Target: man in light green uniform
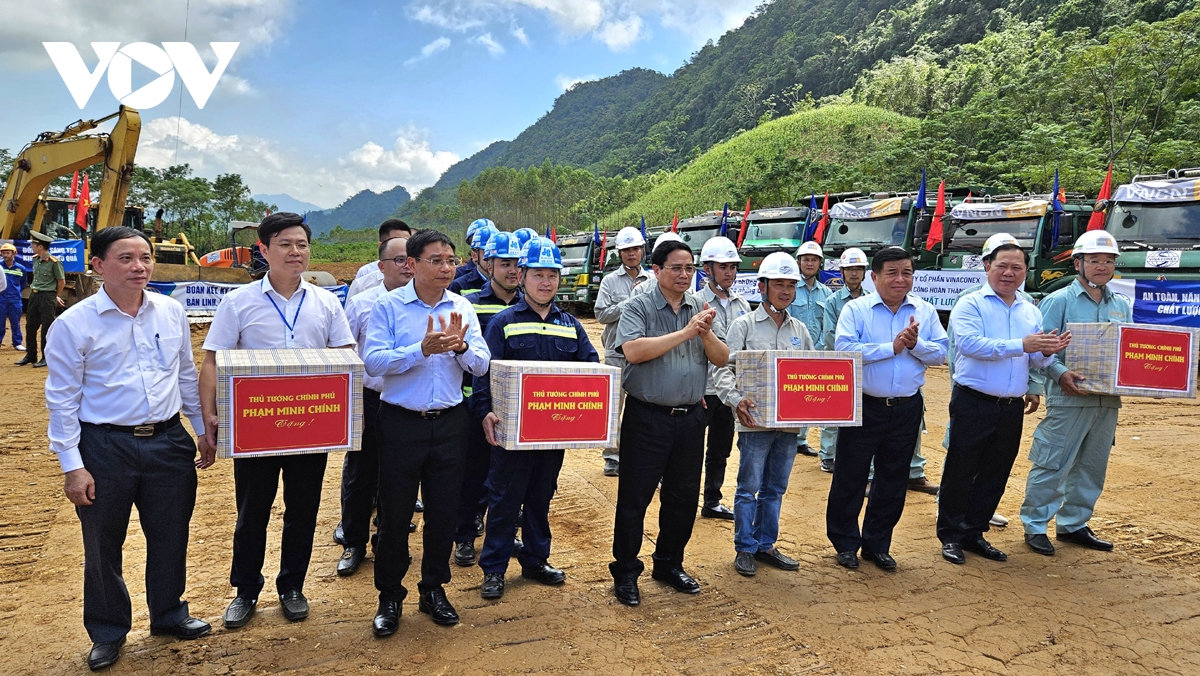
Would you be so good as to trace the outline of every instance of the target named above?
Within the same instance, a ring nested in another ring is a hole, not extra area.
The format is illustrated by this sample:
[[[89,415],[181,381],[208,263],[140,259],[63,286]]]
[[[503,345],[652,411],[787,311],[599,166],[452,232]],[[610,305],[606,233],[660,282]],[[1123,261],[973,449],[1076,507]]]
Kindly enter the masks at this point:
[[[33,264],[33,278],[30,286],[31,292],[26,309],[26,356],[15,364],[19,366],[33,363],[34,368],[46,367],[44,351],[48,329],[55,319],[59,308],[64,307],[65,303],[61,295],[65,287],[65,275],[62,263],[50,253],[49,246],[53,242],[52,238],[39,232],[32,232]],[[38,340],[37,333],[40,327],[43,357],[38,359]]]
[[[804,242],[797,250],[796,257],[803,281],[797,285],[795,299],[788,309],[788,314],[804,324],[815,345],[824,334],[823,326],[824,314],[823,304],[834,292],[818,280],[824,259],[823,249],[816,241]],[[802,428],[797,435],[797,453],[808,456],[818,456],[817,452],[811,450],[807,442],[808,428]]]

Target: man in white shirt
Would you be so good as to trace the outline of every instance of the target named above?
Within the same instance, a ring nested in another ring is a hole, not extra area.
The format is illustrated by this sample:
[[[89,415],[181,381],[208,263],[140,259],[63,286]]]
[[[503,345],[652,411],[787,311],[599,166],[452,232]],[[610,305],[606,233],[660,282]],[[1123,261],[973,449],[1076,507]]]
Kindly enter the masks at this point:
[[[196,497],[196,468],[212,464],[205,440],[201,438],[202,461],[196,461],[197,446],[179,421],[180,407],[200,435],[204,430],[188,323],[182,305],[162,295],[144,292],[154,266],[150,243],[144,234],[128,227],[102,229],[91,239],[92,268],[105,279],[100,291],[69,308],[49,329],[45,352],[50,367],[44,390],[50,415],[48,436],[64,472],[64,492],[76,508],[84,539],[84,624],[94,644],[86,662],[93,671],[115,664],[132,622],[131,603],[122,574],[122,551],[132,507],[136,504],[147,547],[146,580],[151,634],[193,639],[209,633],[210,625],[189,615],[187,603],[180,598],[185,590],[188,531]]]
[[[364,374],[363,389],[364,404],[362,445],[360,451],[345,454],[341,485],[341,522],[344,551],[337,565],[337,575],[342,576],[354,575],[365,556],[370,528],[370,522],[378,486],[379,458],[376,424],[383,382],[381,378]],[[413,276],[407,262],[407,236],[398,236],[384,240],[379,244],[377,269],[382,272],[383,282],[350,299],[345,309],[350,328],[355,338],[359,357],[365,356],[365,345],[369,316],[375,302],[383,295],[408,283]]]
[[[383,282],[384,274],[378,261],[372,261],[365,264],[357,271],[356,276],[348,290],[347,300],[371,288],[379,285]],[[411,229],[404,221],[397,219],[387,219],[379,226],[379,240],[381,244],[392,238],[401,237],[408,238],[411,234]]]
[[[311,231],[299,215],[282,211],[267,217],[258,228],[260,247],[271,269],[264,278],[227,293],[219,306],[204,344],[205,354],[200,375],[201,402],[204,408],[206,436],[211,452],[215,453],[218,423],[216,401],[217,378],[216,355],[217,350],[301,348],[320,349],[354,346],[354,339],[339,299],[330,292],[301,280],[309,261]],[[308,604],[302,590],[311,555],[327,454],[310,454],[233,459],[238,520],[234,532],[230,582],[237,590],[237,596],[229,605],[222,619],[226,628],[241,628],[254,613],[264,582],[262,572],[271,511],[282,473],[285,502],[279,572],[275,584],[284,616],[294,622],[308,617]]]

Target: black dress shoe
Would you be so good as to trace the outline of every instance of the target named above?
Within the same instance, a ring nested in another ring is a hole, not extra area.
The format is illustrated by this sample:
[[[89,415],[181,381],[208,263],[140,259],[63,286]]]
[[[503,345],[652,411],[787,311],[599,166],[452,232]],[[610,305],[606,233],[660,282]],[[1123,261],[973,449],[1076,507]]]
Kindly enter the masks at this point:
[[[554,568],[544,561],[540,566],[530,567],[522,567],[521,577],[528,579],[533,580],[545,585],[556,585],[565,582],[565,572],[559,569]]]
[[[503,596],[505,587],[504,573],[489,573],[484,575],[483,581],[481,585],[481,597],[486,600],[498,599]]]
[[[430,615],[434,623],[443,626],[451,626],[459,623],[459,616],[447,598],[444,589],[439,587],[421,594],[418,606],[419,611]]]
[[[460,566],[466,567],[473,566],[476,560],[476,553],[473,541],[459,542],[455,546],[453,557],[455,563]]]
[[[1045,556],[1053,556],[1055,553],[1055,548],[1045,533],[1038,534],[1026,534],[1024,538],[1027,545],[1031,550]]]
[[[44,358],[40,360],[33,364],[33,368],[42,368],[47,367],[47,363]]]
[[[358,569],[365,557],[365,547],[345,547],[344,551],[337,564],[336,572],[338,576],[347,577],[353,575]]]
[[[1056,533],[1056,540],[1074,543],[1092,549],[1100,551],[1112,551],[1114,543],[1099,539],[1089,527],[1086,526],[1081,529],[1070,533]]]
[[[283,615],[290,621],[299,621],[307,618],[309,611],[309,606],[306,597],[298,590],[293,590],[279,594],[280,605]]]
[[[392,635],[397,631],[399,623],[399,618],[401,614],[401,603],[397,601],[385,601],[380,603],[377,613],[372,624],[372,631],[375,636],[380,638]]]
[[[896,570],[897,564],[893,557],[886,553],[876,553],[862,550],[862,558],[875,564],[879,569],[890,572]]]
[[[347,541],[345,539],[343,527],[340,521],[335,528],[333,536],[334,541],[344,547],[348,545]]]
[[[837,552],[837,564],[848,569],[857,569],[859,565],[858,557],[855,551]]]
[[[34,360],[32,360],[27,357],[25,357],[20,360],[13,363],[17,366],[22,366],[32,364]],[[108,645],[106,644],[95,644],[98,645]],[[93,647],[93,652],[95,649]]]
[[[208,634],[211,630],[211,626],[202,620],[190,616],[175,625],[164,627],[157,627],[152,625],[150,629],[150,634],[154,636],[170,635],[179,639],[188,640],[196,639]]]
[[[990,560],[1003,562],[1007,560],[1007,555],[993,546],[982,537],[962,544],[963,551],[970,551]]]
[[[226,629],[234,629],[239,628],[245,625],[256,611],[257,598],[251,598],[238,596],[230,603],[225,612],[223,618],[223,624]]]
[[[615,580],[614,585],[615,595],[619,602],[625,605],[633,607],[640,605],[640,592],[637,583],[637,576],[629,576],[621,578]]]
[[[88,655],[87,660],[88,667],[93,671],[97,671],[113,665],[118,659],[120,655],[119,651],[126,641],[125,637],[113,642],[100,642],[94,643]]]
[[[713,506],[703,506],[701,512],[701,516],[707,518],[730,520],[734,520],[734,515],[733,511],[719,503]]]
[[[414,506],[414,512],[420,513],[424,511],[424,507],[423,503],[420,499],[416,499]]]
[[[519,537],[514,537],[514,544],[511,556],[513,559],[519,556],[523,549],[523,543]]]
[[[738,552],[735,558],[734,565],[736,571],[741,575],[748,577],[752,577],[756,575],[756,570],[755,555],[748,552]]]
[[[662,570],[656,569],[652,571],[651,579],[666,583],[680,593],[695,594],[700,592],[700,586],[696,580],[689,575],[681,568],[675,568],[668,570]]]
[[[408,526],[408,533],[412,533],[416,532],[417,528],[415,522],[410,522]]]
[[[758,561],[763,562],[781,570],[790,571],[798,570],[799,566],[799,562],[779,552],[778,548],[773,548],[768,551],[760,551],[754,554],[754,558]]]
[[[480,513],[476,514],[474,523],[475,527],[475,531],[476,537],[480,537],[484,534],[485,530],[484,513]]]
[[[941,552],[944,559],[949,562],[960,565],[965,563],[965,558],[962,546],[958,543],[945,543],[942,547]]]
[[[807,443],[799,445],[798,444],[797,451],[798,454],[810,457],[814,457],[818,455],[818,452],[813,450]]]

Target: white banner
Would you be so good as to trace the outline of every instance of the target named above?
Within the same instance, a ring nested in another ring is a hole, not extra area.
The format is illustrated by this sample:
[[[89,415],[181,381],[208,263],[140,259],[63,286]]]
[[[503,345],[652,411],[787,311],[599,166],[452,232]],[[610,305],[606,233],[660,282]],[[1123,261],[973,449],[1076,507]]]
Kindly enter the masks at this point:
[[[986,273],[982,270],[918,270],[914,275],[913,293],[930,303],[938,310],[947,312],[951,310],[958,295],[967,289],[986,282]]]
[[[226,284],[199,281],[195,282],[151,282],[147,289],[173,298],[182,304],[187,312],[192,314],[215,313],[218,305],[227,293],[242,286],[241,284]],[[344,306],[348,292],[347,284],[324,288],[335,294]]]

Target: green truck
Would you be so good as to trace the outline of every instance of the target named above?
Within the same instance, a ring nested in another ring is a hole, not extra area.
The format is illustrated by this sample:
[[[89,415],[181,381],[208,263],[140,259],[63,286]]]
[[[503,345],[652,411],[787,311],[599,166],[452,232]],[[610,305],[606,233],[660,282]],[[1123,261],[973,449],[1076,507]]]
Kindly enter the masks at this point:
[[[581,232],[576,234],[559,237],[558,242],[563,267],[559,290],[556,295],[556,303],[567,308],[586,306],[589,310],[594,303],[599,288],[600,246],[594,242],[594,232]],[[610,232],[609,237],[610,244],[615,235]]]
[[[763,258],[772,253],[783,252],[792,255],[803,242],[806,225],[813,219],[820,219],[820,212],[803,205],[761,209],[751,211],[747,219],[747,231],[740,250],[743,259],[738,271],[745,273],[755,273]],[[844,201],[863,198],[864,192],[844,192],[828,195],[831,211]],[[824,204],[824,195],[818,201]]]
[[[1132,183],[1119,186],[1111,199],[1098,202],[1095,207],[1105,212],[1107,230],[1115,237],[1122,252],[1117,261],[1117,277],[1130,280],[1193,281],[1200,287],[1200,168],[1170,170],[1164,174],[1133,177]]]

